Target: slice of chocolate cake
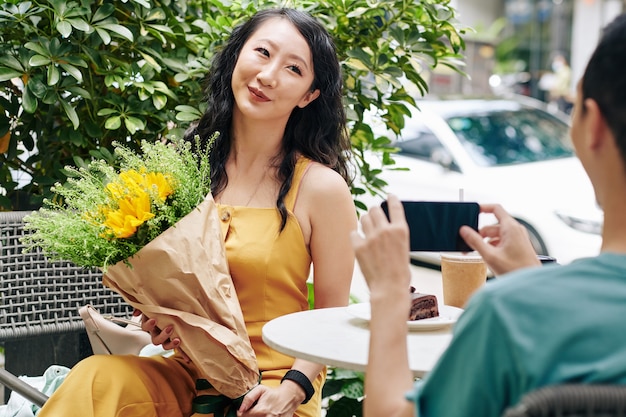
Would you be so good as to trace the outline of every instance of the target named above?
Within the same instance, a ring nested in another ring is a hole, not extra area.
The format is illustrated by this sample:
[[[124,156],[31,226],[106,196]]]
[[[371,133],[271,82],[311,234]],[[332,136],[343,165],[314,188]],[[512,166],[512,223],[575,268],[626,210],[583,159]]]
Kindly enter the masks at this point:
[[[408,320],[412,321],[417,320],[435,317],[439,316],[438,303],[435,295],[420,293],[416,292],[415,288],[411,286],[411,306]]]

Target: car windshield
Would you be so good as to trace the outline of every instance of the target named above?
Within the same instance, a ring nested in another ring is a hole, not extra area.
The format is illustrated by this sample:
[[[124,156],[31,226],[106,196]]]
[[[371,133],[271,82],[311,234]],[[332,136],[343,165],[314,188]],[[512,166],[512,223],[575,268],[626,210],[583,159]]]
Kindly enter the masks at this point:
[[[479,114],[451,117],[446,120],[472,159],[480,166],[493,166],[542,161],[573,156],[573,151],[569,137],[569,129],[568,125],[550,114],[536,109],[521,109],[514,111],[501,111]]]

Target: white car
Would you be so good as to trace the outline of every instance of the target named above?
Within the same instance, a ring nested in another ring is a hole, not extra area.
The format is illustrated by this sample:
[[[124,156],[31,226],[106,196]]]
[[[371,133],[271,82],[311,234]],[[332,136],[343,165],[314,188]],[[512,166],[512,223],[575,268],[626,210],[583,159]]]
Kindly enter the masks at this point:
[[[388,184],[386,191],[395,194],[403,200],[454,201],[462,200],[483,203],[499,203],[528,229],[533,244],[538,254],[554,256],[560,264],[566,264],[576,258],[597,255],[601,244],[602,211],[597,207],[594,192],[581,164],[574,154],[569,135],[569,126],[566,120],[547,111],[542,103],[528,98],[517,97],[512,99],[419,100],[419,110],[411,107],[412,117],[408,118],[399,138],[386,131],[382,122],[369,115],[368,122],[376,134],[388,136],[401,151],[393,156],[398,167],[404,167],[410,170],[385,170],[381,176]],[[438,263],[437,253],[413,253],[413,258]],[[495,220],[481,215],[480,225]],[[380,204],[381,199],[373,198],[366,205]]]

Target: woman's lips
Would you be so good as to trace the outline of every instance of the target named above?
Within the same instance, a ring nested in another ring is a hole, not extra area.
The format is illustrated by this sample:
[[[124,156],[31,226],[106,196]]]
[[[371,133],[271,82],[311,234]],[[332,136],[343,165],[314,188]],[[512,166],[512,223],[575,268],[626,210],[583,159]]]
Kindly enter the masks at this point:
[[[264,94],[259,90],[253,87],[248,87],[248,89],[251,93],[253,97],[260,101],[270,101],[270,99]]]

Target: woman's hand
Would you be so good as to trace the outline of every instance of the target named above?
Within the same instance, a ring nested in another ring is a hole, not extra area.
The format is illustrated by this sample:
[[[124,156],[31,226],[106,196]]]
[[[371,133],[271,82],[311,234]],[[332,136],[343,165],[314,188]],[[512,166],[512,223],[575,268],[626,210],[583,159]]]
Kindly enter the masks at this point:
[[[259,385],[246,394],[242,403],[237,412],[238,417],[292,417],[295,411],[304,399],[305,395],[302,389],[295,383],[291,381],[285,381],[275,388]]]
[[[151,319],[144,315],[142,316],[141,329],[151,334],[151,340],[154,345],[161,345],[164,350],[169,350],[178,349],[187,363],[191,362],[191,360],[180,347],[181,340],[178,338],[170,338],[173,333],[173,326],[167,326],[163,331],[158,327],[155,319]],[[137,315],[142,314],[138,309],[132,315]]]
[[[501,275],[519,269],[532,266],[540,266],[541,262],[538,259],[528,235],[527,229],[506,212],[501,205],[481,205],[481,212],[494,214],[499,223],[482,227],[478,233],[466,225],[461,228],[460,233],[463,238],[470,247],[480,253],[484,260],[495,275]]]

